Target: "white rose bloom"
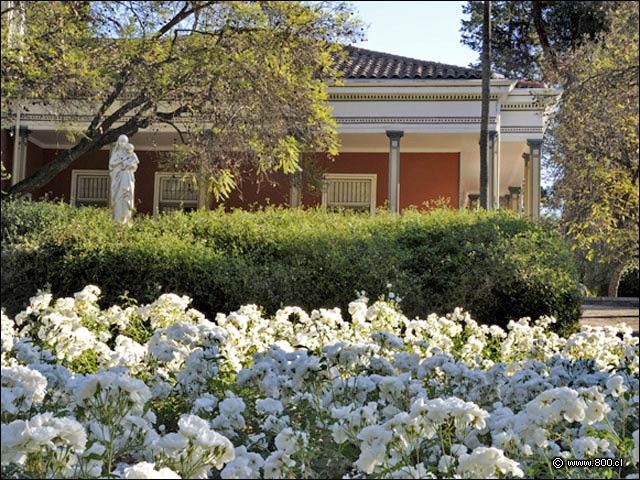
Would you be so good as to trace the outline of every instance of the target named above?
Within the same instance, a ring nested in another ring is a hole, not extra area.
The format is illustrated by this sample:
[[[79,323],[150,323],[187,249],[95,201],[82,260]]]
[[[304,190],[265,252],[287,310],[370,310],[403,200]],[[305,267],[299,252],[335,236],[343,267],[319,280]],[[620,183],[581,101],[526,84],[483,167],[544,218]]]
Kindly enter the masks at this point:
[[[442,473],[446,473],[447,472],[452,468],[455,463],[455,458],[449,455],[443,455],[440,459],[438,465],[438,471]]]
[[[173,432],[159,438],[152,446],[152,449],[158,451],[166,450],[171,451],[178,451],[186,448],[189,444],[189,440],[184,436],[178,433]]]
[[[1,405],[2,411],[14,414],[23,409],[27,410],[31,408],[34,404],[41,403],[44,399],[48,382],[45,376],[38,371],[21,365],[17,365],[10,367],[1,367],[1,382],[2,386]]]
[[[462,454],[458,460],[459,464],[455,472],[463,478],[498,478],[497,473],[498,471],[503,474],[518,477],[523,477],[524,473],[520,468],[518,463],[504,456],[503,450],[492,447],[478,447],[469,454]]]
[[[270,398],[266,398],[264,399],[259,399],[256,403],[256,412],[263,414],[273,414],[277,415],[283,412],[284,407],[281,401]]]
[[[165,467],[158,470],[155,469],[155,463],[141,462],[138,464],[125,468],[123,472],[123,478],[128,479],[180,479],[181,477],[175,472],[170,469]]]
[[[364,428],[358,433],[357,438],[362,441],[362,447],[365,448],[372,446],[378,446],[383,448],[391,441],[393,434],[392,432],[379,425],[371,425]]]
[[[4,309],[2,309],[1,314],[1,334],[0,334],[2,349],[2,353],[11,351],[13,347],[14,339],[16,333],[14,329],[14,321],[9,318],[5,313]]]
[[[218,399],[214,396],[210,394],[204,394],[204,396],[197,398],[194,402],[193,408],[192,409],[192,413],[196,413],[202,411],[208,412],[212,412],[218,403]]]
[[[179,429],[179,433],[183,435],[188,438],[194,438],[198,436],[203,430],[209,430],[210,428],[209,423],[205,420],[196,415],[186,414],[181,416],[178,422]]]
[[[628,389],[624,384],[624,378],[620,375],[617,374],[610,377],[606,384],[607,389],[613,397],[618,397],[625,393]]]
[[[232,398],[227,398],[219,403],[219,408],[220,414],[229,417],[239,415],[245,410],[246,406],[244,402],[238,397],[230,397]]]
[[[370,446],[370,447],[362,449],[357,461],[355,463],[356,467],[367,474],[371,474],[379,464],[383,463],[386,457],[386,449],[382,446]]]
[[[23,465],[27,459],[27,452],[25,445],[29,439],[27,432],[28,427],[27,422],[20,420],[16,420],[8,424],[2,423],[1,428],[0,442],[1,446],[1,464],[6,465],[13,463]]]

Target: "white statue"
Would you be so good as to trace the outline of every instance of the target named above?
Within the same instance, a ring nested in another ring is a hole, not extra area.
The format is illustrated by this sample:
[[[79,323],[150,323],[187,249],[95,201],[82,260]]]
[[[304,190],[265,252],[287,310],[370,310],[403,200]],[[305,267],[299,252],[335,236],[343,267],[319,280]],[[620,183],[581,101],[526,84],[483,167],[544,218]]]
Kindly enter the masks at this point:
[[[109,165],[111,184],[111,205],[113,210],[112,215],[113,220],[119,223],[126,224],[131,218],[134,205],[134,187],[135,183],[134,174],[138,167],[139,161],[137,156],[134,152],[134,146],[128,142],[128,137],[121,134],[111,154]]]

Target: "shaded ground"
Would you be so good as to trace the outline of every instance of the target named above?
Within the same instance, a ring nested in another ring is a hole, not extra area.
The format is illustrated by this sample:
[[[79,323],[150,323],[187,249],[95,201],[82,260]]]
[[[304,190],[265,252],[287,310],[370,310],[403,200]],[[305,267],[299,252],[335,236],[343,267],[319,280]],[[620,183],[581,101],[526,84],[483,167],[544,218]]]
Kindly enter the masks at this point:
[[[636,335],[639,333],[639,307],[637,298],[621,299],[614,299],[601,297],[597,299],[588,299],[582,306],[582,317],[579,323],[597,326],[605,326],[609,325],[614,326],[619,323],[623,322],[632,327]]]

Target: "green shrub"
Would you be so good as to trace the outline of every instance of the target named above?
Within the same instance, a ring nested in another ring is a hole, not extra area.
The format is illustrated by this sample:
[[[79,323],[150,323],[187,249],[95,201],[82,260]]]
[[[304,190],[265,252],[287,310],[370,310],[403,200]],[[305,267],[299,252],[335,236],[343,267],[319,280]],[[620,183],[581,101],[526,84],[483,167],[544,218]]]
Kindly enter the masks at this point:
[[[433,312],[443,314],[460,305],[481,322],[505,325],[509,319],[550,314],[558,317],[560,330],[575,324],[580,314],[580,297],[571,253],[556,234],[506,213],[466,212],[439,209],[427,214],[409,210],[399,217],[381,212],[373,218],[362,214],[269,208],[258,212],[203,211],[137,218],[130,227],[114,225],[107,209],[75,209],[63,204],[16,202],[3,202],[2,215],[2,304],[12,312],[22,307],[37,289],[49,286],[55,295],[68,295],[91,283],[101,287],[104,305],[116,304],[124,293],[143,302],[151,302],[163,291],[192,296],[195,307],[212,316],[217,312],[229,312],[244,304],[255,303],[272,312],[284,305],[297,305],[305,309],[341,307],[344,311],[362,289],[373,299],[389,293],[389,289],[403,298],[401,306],[406,316],[424,316]]]

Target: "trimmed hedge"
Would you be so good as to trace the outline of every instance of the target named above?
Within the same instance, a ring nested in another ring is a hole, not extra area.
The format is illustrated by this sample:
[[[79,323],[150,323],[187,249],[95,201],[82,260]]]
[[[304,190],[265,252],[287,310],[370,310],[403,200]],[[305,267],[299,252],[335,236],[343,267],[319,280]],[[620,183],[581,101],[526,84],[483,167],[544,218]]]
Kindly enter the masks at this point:
[[[573,256],[557,234],[504,212],[497,213],[436,210],[428,214],[409,211],[400,216],[381,213],[374,217],[352,213],[331,213],[271,208],[257,212],[215,210],[137,218],[130,228],[112,224],[108,210],[39,202],[2,201],[2,303],[11,312],[22,308],[38,288],[48,287],[56,295],[68,295],[91,283],[101,287],[104,306],[119,302],[123,293],[142,302],[151,302],[162,292],[186,294],[194,298],[194,306],[211,316],[218,312],[229,312],[244,304],[255,303],[272,312],[284,305],[297,305],[308,310],[321,307],[345,309],[362,289],[373,299],[388,293],[387,282],[392,284],[391,290],[402,297],[401,308],[407,316],[424,316],[432,312],[443,314],[461,305],[480,321],[505,326],[509,319],[546,314],[558,317],[558,330],[573,328],[580,315],[580,298]]]

